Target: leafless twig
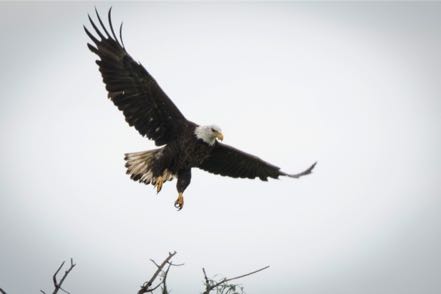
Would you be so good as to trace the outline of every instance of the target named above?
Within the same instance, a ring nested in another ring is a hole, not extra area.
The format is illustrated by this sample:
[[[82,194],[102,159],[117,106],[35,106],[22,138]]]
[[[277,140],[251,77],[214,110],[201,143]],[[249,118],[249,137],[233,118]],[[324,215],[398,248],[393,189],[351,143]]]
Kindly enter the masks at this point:
[[[57,281],[57,276],[60,271],[63,267],[65,263],[65,261],[63,261],[57,270],[54,274],[52,278],[54,286],[54,290],[53,290],[52,294],[57,294],[60,290],[65,293],[68,294],[70,294],[71,293],[61,287],[63,286],[62,285],[65,280],[69,274],[76,265],[76,264],[73,263],[73,259],[71,257],[70,262],[70,266],[64,273],[61,279],[62,280]],[[40,290],[41,293],[46,294],[46,292],[42,290]]]
[[[166,284],[168,273],[172,265],[173,264],[169,263],[167,268],[164,272],[163,278],[162,281],[162,293],[164,294],[168,294],[167,284]]]
[[[168,293],[166,282],[168,273],[172,265],[173,266],[180,266],[184,264],[175,264],[170,261],[173,256],[176,255],[176,251],[174,252],[169,252],[169,256],[159,265],[155,261],[151,259],[151,262],[158,268],[149,280],[143,284],[138,292],[138,294],[148,293],[152,293],[162,285],[162,293]],[[160,273],[162,273],[162,277],[160,282],[155,286],[151,287],[157,278]],[[164,271],[164,266],[168,265],[166,269]]]
[[[138,292],[138,294],[152,293],[161,287],[161,294],[168,294],[167,281],[168,274],[172,266],[181,266],[184,264],[176,264],[171,262],[171,259],[176,255],[176,251],[169,253],[168,257],[160,264],[151,259],[151,261],[157,268],[151,278],[143,284]],[[208,278],[205,268],[202,268],[205,281],[205,290],[202,294],[208,294],[214,290],[219,294],[235,294],[244,293],[242,286],[235,284],[229,284],[229,282],[252,275],[269,268],[269,266],[264,267],[251,272],[230,278],[224,278],[219,281]],[[62,287],[67,277],[76,265],[71,257],[70,264],[59,281],[57,277],[65,265],[65,261],[62,262],[53,275],[52,278],[54,289],[50,294],[55,294],[62,292],[69,294],[71,293]],[[4,290],[0,288],[0,294],[8,294]],[[159,280],[155,286],[152,286],[158,278],[159,276]],[[47,294],[44,290],[39,290],[43,294]]]
[[[208,294],[213,290],[222,285],[231,281],[235,280],[254,274],[269,268],[269,266],[265,266],[265,267],[259,269],[246,274],[241,275],[231,278],[225,278],[218,282],[213,281],[215,280],[210,280],[207,276],[205,269],[205,268],[202,269],[203,271],[205,282],[205,290],[202,294]]]

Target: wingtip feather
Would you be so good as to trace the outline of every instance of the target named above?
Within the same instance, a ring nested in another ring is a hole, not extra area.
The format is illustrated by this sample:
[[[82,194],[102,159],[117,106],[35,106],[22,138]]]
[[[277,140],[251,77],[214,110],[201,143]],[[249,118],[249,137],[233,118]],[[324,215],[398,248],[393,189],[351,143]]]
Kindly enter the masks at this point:
[[[311,174],[317,163],[317,161],[316,161],[308,168],[302,172],[295,174],[288,174],[283,172],[279,173],[284,176],[287,176],[291,178],[299,178],[303,176]]]
[[[98,49],[90,44],[91,43],[87,43],[87,48],[88,46],[89,50],[98,55],[99,55]]]
[[[110,35],[107,30],[105,26],[104,25],[103,21],[102,21],[97,9],[96,8],[95,6],[95,10],[97,18],[101,26],[106,34],[108,38],[111,38]]]
[[[105,38],[103,34],[101,32],[97,27],[93,21],[90,15],[88,13],[88,17],[91,24],[94,29],[101,39],[102,40],[106,39]]]
[[[99,42],[89,31],[86,27],[86,26],[83,25],[83,27],[86,33],[92,41],[96,44],[100,43]]]
[[[112,12],[112,6],[109,10],[108,15],[108,20],[111,32],[113,37],[117,43],[119,43],[117,38],[113,27],[111,14]]]

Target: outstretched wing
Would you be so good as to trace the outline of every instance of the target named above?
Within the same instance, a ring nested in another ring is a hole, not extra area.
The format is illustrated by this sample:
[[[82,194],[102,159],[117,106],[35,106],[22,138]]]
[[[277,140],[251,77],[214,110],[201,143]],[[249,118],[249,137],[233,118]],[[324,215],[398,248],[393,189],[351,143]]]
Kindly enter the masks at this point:
[[[288,174],[281,171],[279,167],[273,165],[253,155],[246,153],[235,148],[218,142],[217,142],[210,155],[199,167],[200,168],[211,173],[237,178],[248,178],[253,179],[257,177],[264,181],[267,181],[268,177],[273,178],[277,178],[280,176],[286,176],[294,178],[298,178],[311,173],[316,164],[311,165],[307,170],[297,174]]]
[[[108,19],[111,35],[104,25],[97,11],[96,12],[97,17],[102,30],[99,29],[89,16],[91,24],[99,38],[99,40],[84,27],[87,34],[95,45],[87,44],[88,48],[100,57],[96,62],[98,65],[108,92],[108,96],[114,103],[124,114],[126,120],[130,126],[134,126],[140,134],[149,138],[155,141],[156,145],[164,145],[176,138],[182,126],[188,123],[188,122],[179,110],[160,87],[154,79],[140,63],[134,61],[131,56],[127,53],[122,40],[122,23],[120,27],[120,42],[115,34],[111,19],[111,8],[108,14]]]

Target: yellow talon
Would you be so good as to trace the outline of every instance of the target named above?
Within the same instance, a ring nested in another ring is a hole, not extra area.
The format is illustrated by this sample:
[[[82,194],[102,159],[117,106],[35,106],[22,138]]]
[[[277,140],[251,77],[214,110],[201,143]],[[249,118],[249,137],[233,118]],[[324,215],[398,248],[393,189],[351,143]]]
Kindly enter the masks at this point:
[[[178,211],[182,209],[184,204],[184,201],[183,194],[184,193],[180,192],[177,199],[174,204],[174,205],[178,210]]]
[[[163,182],[163,179],[161,175],[160,177],[158,177],[155,184],[157,191],[158,194],[161,190],[163,185],[164,180]]]

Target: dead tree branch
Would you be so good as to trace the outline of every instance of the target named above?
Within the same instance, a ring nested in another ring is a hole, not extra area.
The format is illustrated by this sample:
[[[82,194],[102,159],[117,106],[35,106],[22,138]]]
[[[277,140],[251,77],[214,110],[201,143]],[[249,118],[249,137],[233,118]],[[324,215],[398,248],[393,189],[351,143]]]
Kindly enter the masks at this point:
[[[69,274],[73,269],[73,268],[77,265],[73,263],[73,259],[71,257],[70,262],[70,266],[64,273],[61,279],[62,280],[57,281],[57,276],[60,271],[63,267],[65,263],[65,261],[63,261],[54,274],[52,278],[53,283],[54,285],[54,289],[52,293],[53,294],[57,294],[60,290],[65,293],[68,294],[70,294],[71,293],[61,287],[63,286],[62,285]],[[41,293],[46,294],[46,292],[42,290],[40,290]]]
[[[172,266],[180,266],[184,264],[175,264],[170,261],[173,256],[176,255],[176,251],[174,252],[169,252],[169,256],[159,265],[155,261],[151,259],[151,262],[158,268],[149,280],[143,284],[137,294],[152,293],[157,289],[162,286],[162,293],[164,294],[168,293],[167,287],[166,283],[168,274],[169,271]],[[159,275],[161,272],[163,276],[159,279],[161,280],[156,286],[152,287],[153,284]],[[165,265],[166,266],[168,267],[164,270]]]
[[[140,288],[137,294],[153,293],[160,288],[162,294],[168,294],[167,279],[171,267],[181,266],[185,264],[181,264],[172,263],[171,259],[177,254],[175,250],[174,252],[170,252],[161,264],[156,263],[153,259],[150,260],[157,268],[153,275]],[[210,294],[213,290],[218,294],[244,294],[243,286],[236,284],[230,284],[229,282],[243,278],[252,275],[269,268],[269,266],[264,267],[251,272],[230,278],[226,277],[218,281],[208,278],[205,268],[202,268],[205,281],[204,283],[205,289],[203,294]],[[65,265],[66,261],[63,261],[52,276],[52,280],[54,288],[51,294],[55,294],[62,292],[66,294],[71,294],[62,287],[67,277],[76,265],[71,257],[70,261],[70,265],[64,272],[60,280],[58,279],[58,275]],[[0,288],[0,294],[8,294],[4,290]],[[39,290],[43,294],[48,294],[43,290]],[[155,282],[156,286],[152,286]]]
[[[225,278],[218,282],[215,281],[208,278],[206,273],[205,268],[202,269],[203,271],[205,282],[205,290],[202,294],[208,294],[213,290],[231,281],[243,278],[244,277],[257,273],[266,269],[270,267],[269,266],[265,266],[265,267],[259,269],[246,274],[241,275],[231,278]]]

